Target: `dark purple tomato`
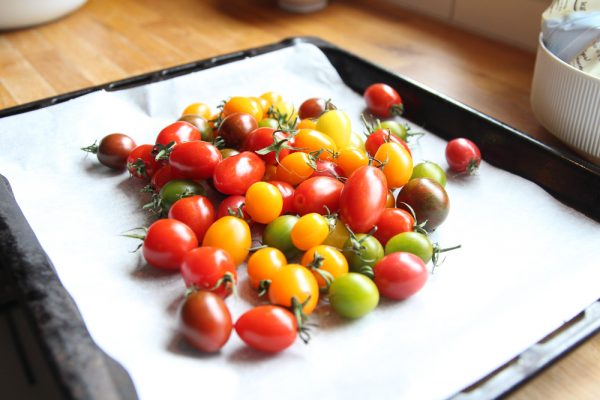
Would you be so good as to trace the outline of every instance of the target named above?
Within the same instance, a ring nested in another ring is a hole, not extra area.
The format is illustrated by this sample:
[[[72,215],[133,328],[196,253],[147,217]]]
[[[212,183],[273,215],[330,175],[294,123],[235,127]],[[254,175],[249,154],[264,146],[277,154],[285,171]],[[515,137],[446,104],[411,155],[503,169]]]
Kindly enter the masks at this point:
[[[406,185],[404,185],[398,194],[396,201],[396,207],[404,209],[409,209],[404,203],[408,204],[415,212],[416,219],[419,224],[426,222],[424,228],[429,231],[433,231],[444,222],[449,212],[449,198],[444,188],[438,183],[432,180],[425,178],[418,178],[410,180]]]

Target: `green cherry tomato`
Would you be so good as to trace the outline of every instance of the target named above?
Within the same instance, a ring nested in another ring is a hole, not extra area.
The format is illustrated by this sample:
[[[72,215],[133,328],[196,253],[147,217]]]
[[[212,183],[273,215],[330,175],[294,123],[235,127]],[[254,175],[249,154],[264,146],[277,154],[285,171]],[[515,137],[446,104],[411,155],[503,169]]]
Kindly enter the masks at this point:
[[[263,118],[265,119],[261,119],[258,123],[258,127],[266,127],[274,129],[278,129],[279,127],[278,121],[276,119],[272,118]]]
[[[345,275],[340,276],[333,281],[329,288],[328,294],[330,303],[333,309],[340,315],[347,318],[358,318],[363,316],[374,309],[377,305],[379,301],[379,292],[374,282],[367,277],[361,274],[352,272]]]
[[[395,136],[401,139],[406,142],[408,137],[408,130],[406,125],[402,124],[397,121],[391,120],[387,120],[379,123],[376,127],[378,129],[387,129]]]
[[[344,249],[343,253],[348,261],[350,271],[359,272],[366,266],[371,267],[384,256],[384,249],[380,242],[374,237],[367,234],[358,234],[349,238],[344,245]]]
[[[206,191],[204,187],[195,181],[182,179],[176,179],[168,182],[162,187],[159,193],[159,197],[161,202],[161,207],[166,211],[168,211],[172,204],[182,198],[197,195],[206,196]]]
[[[446,174],[444,170],[437,164],[433,162],[429,161],[425,161],[414,166],[412,173],[411,179],[420,178],[427,178],[437,182],[442,186],[445,187],[446,183]]]
[[[403,232],[390,238],[385,247],[385,253],[386,255],[397,252],[407,252],[415,255],[422,259],[425,264],[431,260],[433,253],[433,246],[429,238],[424,234],[416,232]]]
[[[263,244],[280,250],[288,257],[298,254],[298,251],[291,241],[291,232],[299,218],[299,217],[292,215],[284,215],[278,217],[268,224],[266,226],[263,233]]]

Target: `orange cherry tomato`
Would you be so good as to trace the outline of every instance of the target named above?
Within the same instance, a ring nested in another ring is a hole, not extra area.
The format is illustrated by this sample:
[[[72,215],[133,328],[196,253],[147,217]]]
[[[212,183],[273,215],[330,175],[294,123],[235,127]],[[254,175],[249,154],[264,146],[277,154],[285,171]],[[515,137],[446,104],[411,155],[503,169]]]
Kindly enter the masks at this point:
[[[369,164],[369,160],[367,154],[364,150],[358,148],[352,147],[346,147],[339,151],[336,156],[335,159],[336,164],[341,168],[344,173],[344,177],[349,177],[354,171],[361,167]]]
[[[182,115],[197,115],[209,121],[212,117],[212,112],[209,106],[203,103],[199,102],[197,103],[193,103],[189,105],[183,110]]]
[[[250,284],[254,289],[258,289],[261,281],[266,280],[271,281],[276,273],[287,264],[287,260],[284,254],[278,249],[271,247],[266,247],[261,249],[260,249],[251,255],[247,262],[247,272]]]
[[[316,130],[316,120],[309,118],[304,118],[306,119],[302,119],[297,125],[297,129],[311,129]]]
[[[251,245],[251,234],[249,226],[245,220],[232,216],[224,216],[213,223],[206,232],[202,244],[204,246],[210,246],[220,248],[228,252],[232,257],[237,266],[241,264],[248,256]]]
[[[274,275],[268,290],[269,301],[273,304],[288,307],[292,307],[294,304],[293,298],[297,304],[304,304],[302,310],[305,315],[309,315],[317,305],[319,297],[319,291],[317,282],[313,274],[308,269],[301,265],[297,264],[289,264],[284,266]]]
[[[389,188],[386,199],[386,203],[385,207],[388,208],[393,208],[395,207],[396,201],[392,190],[390,189]]]
[[[317,213],[309,213],[299,218],[295,225],[293,227],[290,234],[293,245],[300,250],[307,250],[315,246],[322,244],[327,238],[329,234],[329,222],[325,217]]]
[[[236,96],[231,98],[224,104],[222,112],[222,117],[224,118],[229,115],[236,113],[243,113],[252,115],[257,122],[263,118],[263,112],[262,107],[259,102],[247,97]]]
[[[301,152],[309,153],[321,151],[318,158],[324,160],[332,160],[337,148],[336,144],[330,137],[319,131],[310,129],[300,129],[293,138],[291,143],[292,147],[299,148]]]
[[[403,146],[393,142],[388,142],[381,145],[377,151],[374,158],[383,164],[382,169],[387,181],[388,188],[392,189],[404,186],[410,179],[413,169],[413,161],[411,156]]]
[[[296,152],[288,155],[282,159],[277,167],[277,171],[276,175],[278,180],[286,182],[294,186],[297,185],[308,178],[313,174],[314,170],[311,166],[310,156],[306,153],[302,152]]]
[[[245,196],[245,201],[246,211],[254,221],[264,224],[268,224],[279,216],[281,213],[283,205],[283,198],[281,193],[277,187],[267,182],[260,181],[252,184],[248,189]]]
[[[309,249],[303,256],[301,260],[301,264],[308,267],[315,277],[320,289],[326,289],[333,279],[348,273],[349,269],[348,263],[344,255],[339,250],[334,247],[325,245],[319,245]],[[323,270],[325,274],[318,272]]]

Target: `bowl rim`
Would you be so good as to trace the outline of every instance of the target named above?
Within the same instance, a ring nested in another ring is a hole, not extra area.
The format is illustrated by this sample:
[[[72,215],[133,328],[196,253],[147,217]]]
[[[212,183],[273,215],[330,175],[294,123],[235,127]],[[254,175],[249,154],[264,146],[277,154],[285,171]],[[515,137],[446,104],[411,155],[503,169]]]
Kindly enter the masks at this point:
[[[567,67],[575,73],[580,75],[583,78],[589,79],[594,81],[600,85],[600,77],[591,74],[587,72],[582,71],[559,58],[546,47],[543,39],[543,35],[544,34],[540,33],[538,41],[539,41],[538,45],[542,52],[554,62],[562,66]]]

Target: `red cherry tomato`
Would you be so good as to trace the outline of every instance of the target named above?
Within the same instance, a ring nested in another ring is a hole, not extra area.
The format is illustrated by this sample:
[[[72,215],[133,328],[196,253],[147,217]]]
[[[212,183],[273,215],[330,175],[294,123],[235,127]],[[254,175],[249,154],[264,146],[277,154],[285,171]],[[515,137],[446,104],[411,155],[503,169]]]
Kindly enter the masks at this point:
[[[323,215],[338,212],[340,203],[340,195],[343,188],[344,184],[334,178],[323,176],[318,176],[306,180],[299,184],[295,191],[294,198],[294,208],[299,215],[304,215],[310,213],[318,213]]]
[[[395,252],[384,257],[376,263],[373,269],[374,273],[374,281],[381,295],[396,300],[403,300],[411,296],[420,290],[426,282],[428,277],[428,272],[422,259],[413,254],[404,252]]]
[[[157,268],[169,270],[179,270],[184,255],[190,250],[198,246],[198,241],[193,231],[186,225],[182,222],[172,219],[160,219],[153,223],[148,229],[142,247],[142,253],[146,261],[151,265]]]
[[[411,154],[407,144],[403,140],[392,134],[389,130],[385,129],[379,129],[374,132],[370,134],[367,138],[365,142],[365,148],[371,157],[374,157],[377,151],[382,144],[389,142],[393,142],[398,144],[403,147]]]
[[[127,158],[127,168],[131,175],[140,179],[150,179],[160,167],[159,163],[155,160],[155,156],[152,154],[153,150],[153,146],[149,144],[143,144],[134,148],[129,154]]]
[[[184,121],[177,121],[163,128],[158,135],[155,143],[158,145],[165,146],[172,142],[177,144],[189,141],[201,140],[201,132],[193,125]]]
[[[481,154],[477,145],[468,139],[464,138],[452,139],[447,145],[445,152],[446,159],[451,170],[460,173],[466,172],[472,175],[478,168],[481,161]]]
[[[261,351],[273,353],[281,351],[287,348],[293,344],[297,336],[297,324],[295,316],[289,311],[281,307],[270,305],[262,305],[249,310],[240,317],[235,324],[235,329],[238,335],[248,346]]]
[[[216,352],[224,346],[230,337],[233,326],[231,315],[222,298],[212,292],[204,291],[197,291],[187,296],[182,305],[179,312],[179,327],[181,332],[191,345],[203,352]]]
[[[377,83],[368,87],[365,91],[363,96],[369,111],[376,116],[381,118],[385,118],[397,115],[401,115],[403,111],[403,103],[401,98],[397,91],[389,85],[381,83]]]
[[[365,233],[370,231],[376,224],[385,207],[388,191],[386,179],[382,171],[372,166],[363,166],[354,171],[345,184],[340,196],[340,210],[339,214],[343,222],[348,225],[354,233]]]
[[[153,175],[151,181],[151,185],[153,189],[157,192],[161,190],[164,185],[173,180],[180,180],[185,178],[173,170],[170,165],[166,164],[159,168]]]
[[[216,166],[213,177],[213,182],[214,186],[220,193],[233,195],[234,194],[243,195],[252,184],[261,180],[265,172],[265,163],[259,156],[252,152],[245,151],[239,154],[226,158]]]
[[[184,197],[176,201],[170,208],[168,213],[168,217],[182,222],[189,226],[194,232],[199,242],[201,242],[206,231],[215,220],[215,212],[212,203],[205,197],[197,194],[196,196]]]
[[[315,163],[316,167],[314,171],[310,177],[323,176],[327,176],[338,179],[340,177],[344,176],[344,172],[342,168],[333,161],[317,159]]]
[[[225,216],[240,216],[239,211],[241,207],[241,217],[247,221],[250,220],[250,216],[248,214],[245,209],[245,196],[239,195],[233,195],[229,196],[222,200],[218,207],[217,211],[217,215],[216,219],[219,219]]]
[[[244,145],[244,150],[256,152],[264,160],[267,165],[276,165],[278,161],[282,159],[291,152],[286,146],[288,134],[269,127],[261,127],[252,131],[246,139]],[[270,149],[270,151],[265,154],[261,154],[265,151]]]
[[[218,149],[213,145],[207,142],[201,141],[189,141],[175,145],[169,156],[169,164],[175,172],[186,178],[196,180],[204,180],[212,177],[215,167],[222,160],[222,156]]]
[[[414,224],[414,219],[408,211],[397,208],[385,208],[377,222],[377,229],[373,235],[384,247],[389,239],[397,234],[405,232],[412,232]]]
[[[293,186],[286,182],[273,180],[266,181],[278,188],[281,193],[283,200],[283,207],[280,215],[289,214],[295,214],[296,212],[294,206],[294,200],[295,190]]]
[[[216,294],[223,298],[232,293],[232,286],[237,283],[236,265],[230,255],[224,250],[219,248],[207,246],[203,246],[191,250],[184,255],[181,265],[181,273],[187,288],[193,285],[199,289],[212,291]]]

